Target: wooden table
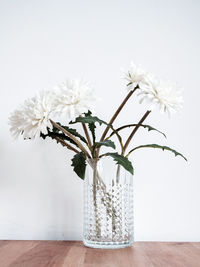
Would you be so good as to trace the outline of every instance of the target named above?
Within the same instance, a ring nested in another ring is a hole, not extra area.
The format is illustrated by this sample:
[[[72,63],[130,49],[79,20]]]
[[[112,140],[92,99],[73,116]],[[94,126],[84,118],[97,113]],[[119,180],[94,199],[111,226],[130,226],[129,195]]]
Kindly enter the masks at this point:
[[[123,249],[111,250],[92,249],[84,247],[81,242],[69,241],[0,241],[0,267],[62,267],[60,266],[69,267],[147,267],[200,267],[200,243],[181,243],[159,242],[135,242],[133,247]]]

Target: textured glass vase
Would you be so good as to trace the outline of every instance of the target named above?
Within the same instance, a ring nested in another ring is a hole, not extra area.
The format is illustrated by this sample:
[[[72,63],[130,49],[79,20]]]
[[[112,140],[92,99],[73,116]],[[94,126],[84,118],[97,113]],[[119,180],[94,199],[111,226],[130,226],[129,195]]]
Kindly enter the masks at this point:
[[[86,246],[96,248],[119,248],[131,246],[133,242],[133,176],[122,167],[118,165],[112,159],[105,157],[98,160],[94,159],[90,160],[86,173],[86,177],[84,181],[84,220],[83,241]]]

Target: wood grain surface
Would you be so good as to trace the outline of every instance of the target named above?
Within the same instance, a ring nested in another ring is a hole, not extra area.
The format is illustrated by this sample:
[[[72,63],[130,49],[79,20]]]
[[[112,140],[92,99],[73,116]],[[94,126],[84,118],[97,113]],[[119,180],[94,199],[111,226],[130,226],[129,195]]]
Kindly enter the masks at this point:
[[[87,248],[80,242],[72,241],[0,241],[0,267],[79,267],[156,267],[200,267],[200,243],[193,243],[189,242],[185,243],[165,242],[135,242],[132,247],[128,248],[113,250],[106,250]]]

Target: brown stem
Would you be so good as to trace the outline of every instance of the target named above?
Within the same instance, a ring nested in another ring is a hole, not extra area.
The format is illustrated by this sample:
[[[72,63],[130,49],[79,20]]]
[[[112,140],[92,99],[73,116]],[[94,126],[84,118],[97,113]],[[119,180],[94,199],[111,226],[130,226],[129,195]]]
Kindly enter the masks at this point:
[[[75,142],[82,152],[84,152],[87,157],[90,158],[91,158],[88,152],[87,151],[78,139],[76,138],[70,133],[65,129],[55,122],[51,120],[50,121],[55,128],[56,128],[69,137]]]
[[[73,147],[69,144],[68,145],[65,141],[58,137],[55,137],[56,140],[65,146],[69,149],[75,152],[75,153],[79,153],[81,151],[79,151]]]
[[[99,215],[98,211],[97,194],[97,160],[95,160],[93,166],[94,166],[93,173],[93,202],[94,206],[95,220],[96,234],[99,239],[101,235],[101,227]]]
[[[121,104],[118,108],[109,122],[109,124],[112,124],[115,120],[118,115],[128,100],[136,90],[137,88],[138,90],[139,86],[137,86],[132,90],[131,90]],[[106,135],[110,128],[111,127],[107,126],[103,133],[100,141],[103,141],[106,136]]]
[[[138,129],[150,113],[152,111],[148,110],[141,119],[131,133],[126,142],[124,146],[123,153],[124,154],[131,140],[137,131]]]
[[[85,123],[82,123],[82,125],[86,138],[88,142],[89,149],[91,150],[92,145],[90,137],[86,126]]]

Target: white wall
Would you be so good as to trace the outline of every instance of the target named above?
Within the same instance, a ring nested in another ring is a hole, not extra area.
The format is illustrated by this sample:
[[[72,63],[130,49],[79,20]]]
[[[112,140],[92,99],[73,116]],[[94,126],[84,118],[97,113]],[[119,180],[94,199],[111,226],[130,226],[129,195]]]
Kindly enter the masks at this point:
[[[10,112],[26,98],[33,95],[36,90],[50,88],[68,77],[73,78],[83,77],[94,82],[97,94],[104,100],[96,108],[98,116],[108,120],[125,95],[124,83],[121,79],[120,67],[127,68],[131,59],[162,77],[176,81],[184,87],[185,106],[182,115],[176,115],[169,119],[155,111],[148,119],[148,123],[164,131],[168,137],[166,141],[157,134],[141,131],[136,138],[136,144],[156,142],[170,145],[185,154],[189,159],[188,163],[181,159],[167,152],[152,150],[143,150],[136,152],[133,161],[135,169],[135,240],[145,240],[200,241],[200,205],[199,148],[200,143],[199,110],[200,85],[199,76],[200,48],[199,27],[200,1],[191,0],[147,1],[143,0],[133,1],[60,1],[39,0],[31,1],[4,1],[0,0],[0,93],[0,227],[0,239],[81,239],[82,229],[82,182],[73,172],[70,165],[72,154],[50,141],[37,140],[32,142],[20,140],[14,143],[9,134],[7,119]],[[145,110],[144,106],[139,106],[133,97],[115,124],[116,126],[126,122],[136,122]]]

